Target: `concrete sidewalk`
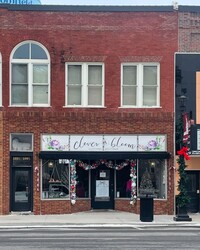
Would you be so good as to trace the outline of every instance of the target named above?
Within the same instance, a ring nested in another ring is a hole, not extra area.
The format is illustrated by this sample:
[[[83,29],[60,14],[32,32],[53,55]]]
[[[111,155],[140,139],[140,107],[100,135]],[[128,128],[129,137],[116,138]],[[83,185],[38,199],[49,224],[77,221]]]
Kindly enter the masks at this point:
[[[153,222],[140,222],[140,215],[126,212],[116,211],[110,210],[108,211],[90,211],[70,214],[56,215],[35,215],[27,213],[13,213],[9,215],[4,215],[0,216],[0,228],[21,228],[44,227],[133,227],[156,226],[174,226],[172,225],[181,226],[196,226],[200,227],[200,214],[189,214],[190,218],[192,218],[192,222],[177,222],[173,220],[174,216],[172,215],[154,215],[154,219]]]

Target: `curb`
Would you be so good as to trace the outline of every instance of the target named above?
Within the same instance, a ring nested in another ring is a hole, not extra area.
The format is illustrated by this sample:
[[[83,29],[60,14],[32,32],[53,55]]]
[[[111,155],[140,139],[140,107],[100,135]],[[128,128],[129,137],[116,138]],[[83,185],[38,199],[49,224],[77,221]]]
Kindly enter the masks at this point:
[[[138,229],[152,227],[175,227],[173,226],[180,227],[195,227],[200,228],[200,223],[156,223],[142,223],[140,224],[61,224],[63,225],[59,224],[51,225],[52,224],[42,225],[39,224],[35,225],[0,225],[0,229],[17,229],[36,228],[134,228]]]

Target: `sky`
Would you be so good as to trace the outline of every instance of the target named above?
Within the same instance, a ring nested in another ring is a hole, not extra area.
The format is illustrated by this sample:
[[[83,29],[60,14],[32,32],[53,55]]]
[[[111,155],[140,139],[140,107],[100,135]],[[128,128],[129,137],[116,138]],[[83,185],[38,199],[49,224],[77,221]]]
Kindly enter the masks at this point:
[[[172,2],[178,2],[178,5],[193,5],[200,6],[200,0],[179,0],[175,1],[171,0],[41,0],[41,3],[44,5],[172,5]]]

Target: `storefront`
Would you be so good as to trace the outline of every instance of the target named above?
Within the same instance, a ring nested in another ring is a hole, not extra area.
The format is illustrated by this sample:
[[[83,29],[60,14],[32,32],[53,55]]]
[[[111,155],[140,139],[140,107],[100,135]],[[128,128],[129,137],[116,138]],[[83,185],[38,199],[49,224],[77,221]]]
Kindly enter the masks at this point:
[[[167,200],[167,159],[169,155],[167,152],[166,139],[166,135],[61,135],[45,134],[41,136],[41,151],[39,155],[41,160],[40,172],[41,176],[41,198],[43,201],[60,200],[70,200],[72,205],[76,206],[76,202],[84,199],[90,201],[90,209],[116,209],[116,201],[121,199],[129,202],[130,205],[135,205],[137,198],[141,193],[146,192],[153,194],[156,199]]]

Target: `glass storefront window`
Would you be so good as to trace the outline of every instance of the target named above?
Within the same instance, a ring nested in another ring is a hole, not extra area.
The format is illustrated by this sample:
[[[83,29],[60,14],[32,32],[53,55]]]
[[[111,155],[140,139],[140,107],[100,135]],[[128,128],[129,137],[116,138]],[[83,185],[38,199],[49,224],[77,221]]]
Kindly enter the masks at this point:
[[[85,170],[82,168],[78,166],[76,166],[77,178],[77,182],[76,191],[77,199],[80,198],[89,198],[89,172],[90,172],[89,170]]]
[[[166,178],[167,180],[166,173],[165,160],[151,159],[143,159],[138,161],[138,196],[146,194],[150,194],[154,196],[155,198],[160,199],[166,199]]]
[[[131,193],[128,187],[128,182],[130,178],[130,165],[129,165],[127,166],[126,166],[120,170],[116,170],[116,195],[114,195],[118,198],[130,198]]]
[[[45,199],[69,199],[70,197],[70,180],[69,161],[57,160],[43,160],[42,165],[42,198]]]

